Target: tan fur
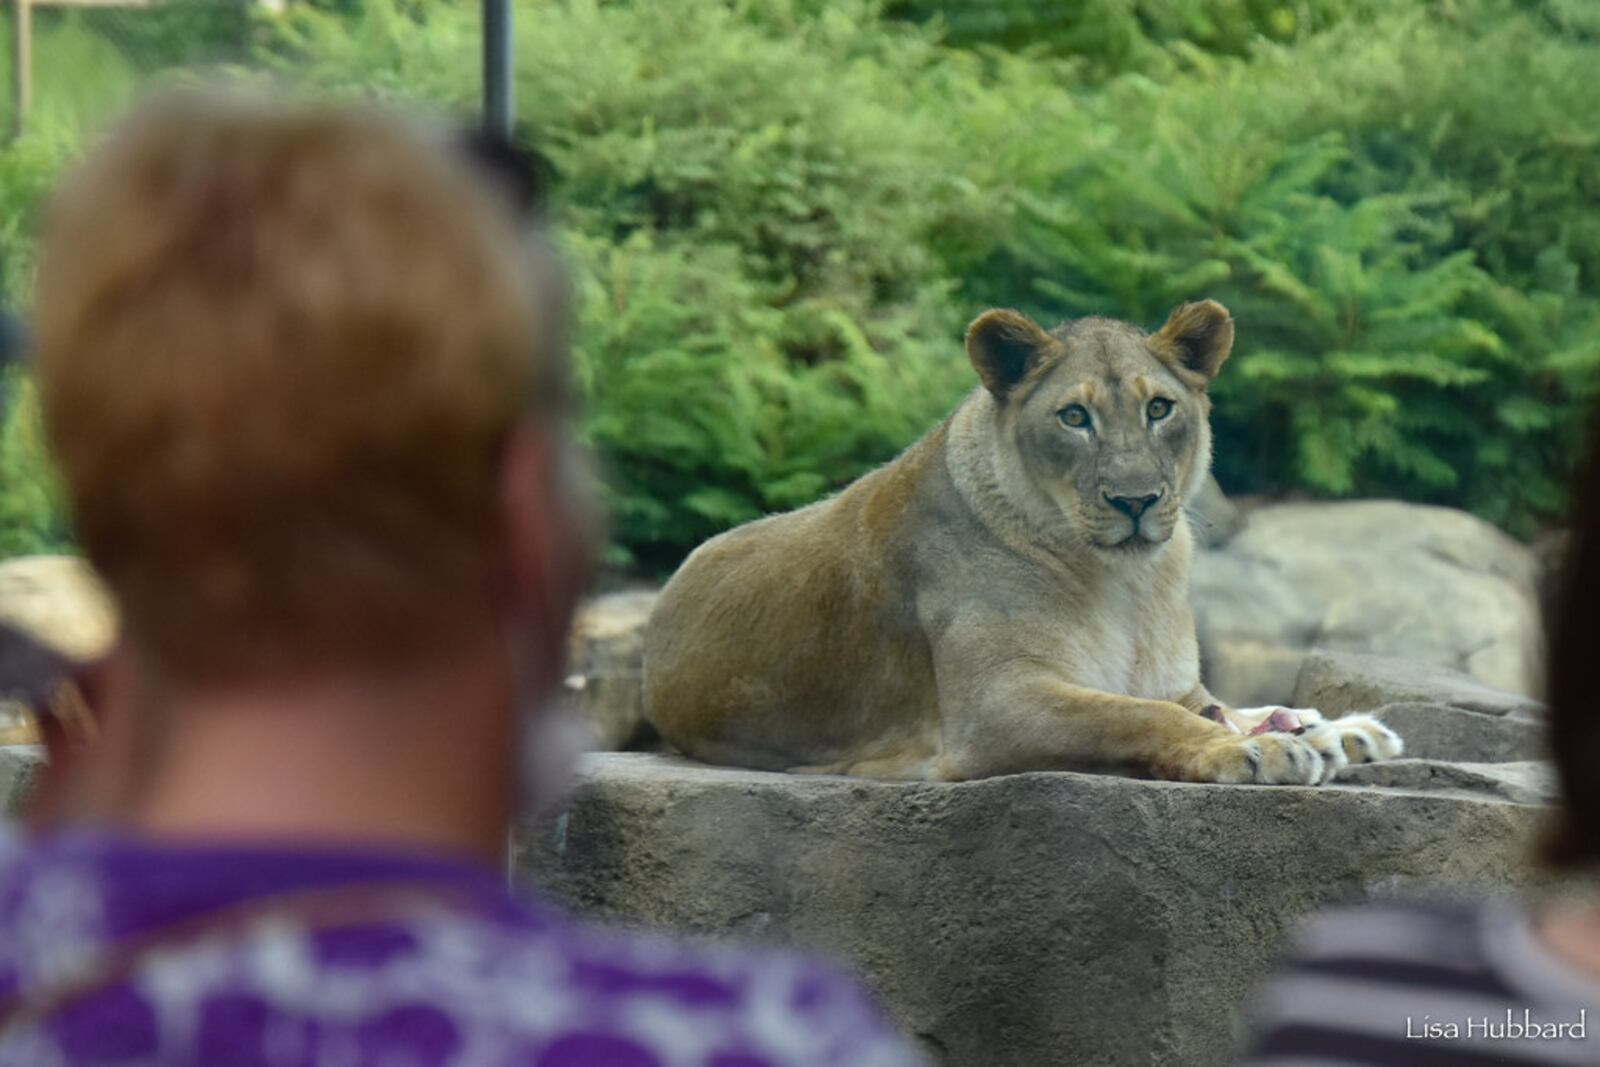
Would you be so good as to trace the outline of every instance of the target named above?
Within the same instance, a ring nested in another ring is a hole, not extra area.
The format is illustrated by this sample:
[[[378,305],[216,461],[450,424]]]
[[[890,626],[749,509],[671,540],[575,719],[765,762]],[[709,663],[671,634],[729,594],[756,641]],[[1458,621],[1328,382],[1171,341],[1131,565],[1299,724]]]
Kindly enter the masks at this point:
[[[1232,347],[1233,323],[1220,304],[1181,306],[1156,335],[1113,320],[1083,319],[1047,333],[1015,311],[988,311],[968,331],[968,352],[983,384],[946,420],[896,459],[823,502],[736,528],[701,545],[666,586],[648,625],[645,658],[646,712],[667,740],[696,759],[759,768],[897,778],[965,779],[1036,768],[1126,764],[1172,778],[1206,781],[1318,782],[1325,777],[1324,759],[1306,740],[1282,733],[1247,738],[1194,714],[1215,701],[1202,687],[1186,577],[1194,546],[1182,505],[1202,484],[1211,458],[1206,387]],[[1092,425],[1071,429],[1066,411],[1081,403]],[[1171,400],[1171,414],[1156,420],[1148,405]]]

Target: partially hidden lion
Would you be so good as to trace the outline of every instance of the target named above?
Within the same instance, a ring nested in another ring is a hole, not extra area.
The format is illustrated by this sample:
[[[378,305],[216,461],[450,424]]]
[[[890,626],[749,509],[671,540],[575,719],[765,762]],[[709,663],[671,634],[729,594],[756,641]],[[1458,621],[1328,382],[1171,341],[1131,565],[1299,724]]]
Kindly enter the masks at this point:
[[[1370,715],[1326,719],[1312,709],[1224,709],[1202,684],[1187,578],[1194,545],[1184,506],[1206,478],[1211,457],[1208,387],[1231,351],[1235,326],[1222,304],[1184,303],[1153,335],[1121,321],[1085,317],[1046,331],[1015,310],[989,310],[970,324],[965,348],[981,382],[946,420],[895,459],[822,502],[737,527],[700,545],[665,586],[646,628],[644,668],[645,713],[669,744],[702,761],[753,768],[905,779],[964,780],[1027,770],[1120,767],[1191,782],[1318,784],[1347,764],[1398,756],[1401,738]]]

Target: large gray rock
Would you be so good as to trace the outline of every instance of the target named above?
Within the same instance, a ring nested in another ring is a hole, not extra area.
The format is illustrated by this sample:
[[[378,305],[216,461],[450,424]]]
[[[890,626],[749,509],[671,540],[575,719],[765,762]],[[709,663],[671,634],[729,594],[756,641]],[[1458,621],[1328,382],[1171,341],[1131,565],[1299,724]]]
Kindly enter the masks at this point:
[[[569,675],[566,681],[572,705],[592,723],[596,748],[619,749],[636,741],[647,728],[643,711],[642,672],[644,628],[657,594],[653,589],[605,594],[586,602],[577,612],[569,639]]]
[[[1441,884],[1456,887],[1512,886],[1530,878],[1523,852],[1543,808],[1510,800],[1504,772],[1462,773],[1445,785],[1425,770],[1403,771],[1397,787],[1276,788],[1187,785],[1092,774],[1034,773],[959,784],[881,782],[718,769],[653,755],[607,754],[588,758],[575,791],[557,813],[518,832],[512,849],[515,870],[582,912],[624,922],[799,945],[832,953],[865,975],[904,1025],[940,1063],[981,1067],[997,1064],[1204,1065],[1229,1063],[1239,1011],[1294,920],[1323,902],[1386,896]]]
[[[41,555],[0,560],[0,621],[70,660],[90,661],[104,654],[114,642],[118,623],[115,607],[106,588],[87,562],[75,556]],[[0,680],[0,745],[38,742],[38,732],[25,706],[5,691],[4,680]]]
[[[1487,685],[1519,694],[1538,695],[1541,687],[1543,647],[1539,595],[1540,564],[1534,553],[1487,523],[1461,511],[1391,501],[1274,504],[1250,511],[1243,527],[1221,550],[1198,553],[1192,575],[1193,601],[1208,686],[1223,699],[1238,706],[1288,702],[1305,651],[1316,648],[1383,653],[1463,671]]]
[[[1377,715],[1404,739],[1406,757],[1462,762],[1495,762],[1539,760],[1547,756],[1547,738],[1542,724],[1505,716],[1489,715],[1438,704],[1420,703],[1398,703],[1379,707]]]
[[[117,618],[115,607],[101,580],[85,561],[75,556],[44,555],[11,558],[0,562],[0,620],[75,660],[91,660],[103,654],[116,638]]]
[[[1553,768],[1543,761],[1491,762],[1458,762],[1406,758],[1350,767],[1341,773],[1340,780],[1344,784],[1378,786],[1392,789],[1440,791],[1463,797],[1490,795],[1523,804],[1542,804],[1555,802],[1559,797]]]
[[[1200,490],[1185,506],[1199,544],[1208,548],[1219,548],[1227,544],[1244,525],[1245,517],[1240,508],[1226,496],[1214,477],[1208,475]]]
[[[1490,716],[1504,716],[1536,720],[1542,717],[1542,704],[1525,696],[1491,687],[1458,671],[1388,656],[1353,653],[1316,652],[1306,657],[1290,698],[1295,707],[1313,707],[1335,717],[1348,711],[1368,711],[1396,703],[1425,703],[1443,705]]]

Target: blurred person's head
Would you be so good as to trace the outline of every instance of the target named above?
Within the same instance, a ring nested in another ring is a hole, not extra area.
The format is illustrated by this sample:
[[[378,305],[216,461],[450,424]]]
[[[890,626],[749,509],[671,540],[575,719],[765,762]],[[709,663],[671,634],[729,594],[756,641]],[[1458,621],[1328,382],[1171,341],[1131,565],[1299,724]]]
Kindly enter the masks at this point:
[[[152,101],[113,131],[63,183],[46,216],[35,309],[37,371],[46,425],[81,544],[120,604],[124,637],[165,693],[208,693],[291,680],[413,673],[456,659],[500,655],[518,700],[555,684],[569,612],[587,575],[585,497],[567,448],[558,277],[531,242],[513,197],[478,155],[415,123],[369,111],[185,94]]]
[[[502,530],[501,469],[508,438],[521,423],[551,424],[563,406],[553,336],[535,299],[541,283],[515,217],[467,161],[398,119],[367,113],[185,95],[150,104],[114,132],[64,183],[46,219],[36,310],[38,372],[47,426],[83,547],[122,603],[127,630],[164,673],[180,683],[424,656],[477,624],[496,585]]]
[[[1600,763],[1600,612],[1600,433],[1592,433],[1590,454],[1577,487],[1568,542],[1554,614],[1548,683],[1550,740],[1563,800],[1553,832],[1546,841],[1546,856],[1555,866],[1574,869],[1600,868],[1600,777],[1594,770]]]

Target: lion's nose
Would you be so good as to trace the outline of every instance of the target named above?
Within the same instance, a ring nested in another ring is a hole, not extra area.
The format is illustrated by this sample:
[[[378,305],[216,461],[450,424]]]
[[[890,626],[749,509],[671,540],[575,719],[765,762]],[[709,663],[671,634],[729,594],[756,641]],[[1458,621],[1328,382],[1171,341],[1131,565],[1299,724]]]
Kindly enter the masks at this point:
[[[1112,495],[1108,493],[1105,497],[1106,501],[1115,509],[1136,520],[1160,499],[1161,493],[1134,496]]]

